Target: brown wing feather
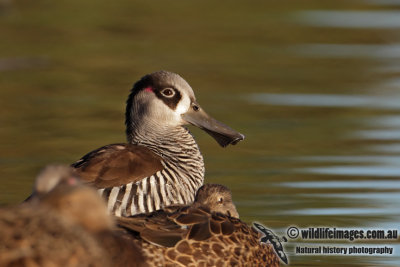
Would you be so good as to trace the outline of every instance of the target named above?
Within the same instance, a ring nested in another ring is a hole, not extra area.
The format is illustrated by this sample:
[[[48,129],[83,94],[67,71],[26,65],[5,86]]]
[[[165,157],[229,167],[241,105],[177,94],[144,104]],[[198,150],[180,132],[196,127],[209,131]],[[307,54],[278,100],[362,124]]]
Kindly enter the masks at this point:
[[[245,223],[236,218],[216,213],[211,213],[196,224],[191,223],[187,230],[187,234],[173,247],[166,248],[164,253],[166,261],[171,264],[178,264],[194,266],[262,266],[279,267],[279,259],[274,252],[273,247],[269,244],[260,243],[260,239],[261,235]],[[196,213],[198,210],[192,209],[190,212]],[[178,217],[180,222],[182,220]],[[206,222],[203,221],[207,218]]]
[[[116,222],[119,227],[124,229],[132,235],[138,237],[146,241],[159,246],[172,247],[181,240],[186,230],[169,218],[167,212],[161,210],[152,213],[149,215],[142,215],[142,214],[129,217],[115,217]],[[179,206],[171,209],[179,210]]]
[[[161,261],[163,266],[265,266],[275,267],[279,266],[279,259],[274,252],[273,247],[269,244],[260,243],[261,234],[240,220],[226,215],[211,212],[203,208],[194,206],[183,208],[167,208],[150,214],[138,215],[126,218],[117,218],[118,225],[128,231],[132,239],[140,245],[150,264],[155,265],[160,260],[159,255],[163,255]]]
[[[75,168],[77,172],[84,181],[98,188],[107,188],[127,184],[132,182],[136,182],[157,172],[163,169],[160,157],[145,147],[137,145],[127,144],[112,144],[100,148],[89,153],[73,164],[71,166]]]

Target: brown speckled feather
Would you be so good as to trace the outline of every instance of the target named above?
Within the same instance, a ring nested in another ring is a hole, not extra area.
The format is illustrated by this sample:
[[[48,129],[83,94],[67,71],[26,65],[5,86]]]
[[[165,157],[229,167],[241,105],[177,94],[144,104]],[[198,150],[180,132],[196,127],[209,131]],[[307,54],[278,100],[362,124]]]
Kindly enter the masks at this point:
[[[207,212],[201,208],[194,208],[184,209],[180,208],[173,212],[158,212],[147,217],[143,215],[138,218],[134,217],[128,218],[117,218],[117,223],[123,228],[128,230],[133,237],[134,242],[141,246],[151,266],[161,266],[279,266],[279,259],[275,254],[271,245],[260,243],[260,233],[240,220],[226,215]],[[158,229],[154,230],[154,224],[158,225]]]
[[[124,185],[132,182],[136,182],[157,172],[163,169],[161,158],[152,152],[147,147],[131,144],[112,144],[100,148],[89,153],[73,164],[72,167],[76,168],[76,171],[82,179],[97,188],[106,188]]]
[[[182,207],[182,206],[169,207],[157,212],[125,218],[116,218],[117,223],[133,241],[141,247],[149,264],[153,266],[274,266],[279,266],[279,259],[271,245],[260,242],[261,237],[260,233],[237,218],[227,215],[231,213],[237,213],[231,199],[228,189],[219,185],[204,185],[205,190],[199,189],[203,193],[201,197],[197,196],[195,203],[191,206]],[[215,212],[215,210],[226,210],[226,214]],[[221,205],[220,198],[224,197]]]

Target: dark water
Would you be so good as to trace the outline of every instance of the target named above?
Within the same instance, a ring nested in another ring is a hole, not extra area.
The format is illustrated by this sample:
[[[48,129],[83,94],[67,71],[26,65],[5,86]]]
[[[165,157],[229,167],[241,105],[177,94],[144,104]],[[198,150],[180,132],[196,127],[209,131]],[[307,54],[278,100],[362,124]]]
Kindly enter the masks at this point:
[[[398,229],[400,220],[400,56],[400,1],[266,1],[240,2],[214,1],[191,2],[185,1],[49,1],[0,1],[0,12],[0,203],[18,203],[28,195],[35,175],[41,167],[52,162],[71,163],[87,152],[102,145],[125,140],[123,118],[125,99],[133,82],[144,74],[161,69],[175,71],[187,79],[194,89],[200,103],[212,115],[244,133],[247,139],[238,146],[222,149],[207,135],[197,129],[193,129],[206,161],[206,181],[226,184],[231,188],[242,219],[248,222],[259,221],[283,235],[291,224],[305,229],[314,226],[373,229]],[[334,242],[339,245],[389,246],[394,248],[395,256],[299,256],[293,252],[298,240],[287,242],[286,248],[292,266],[400,266],[400,242]]]

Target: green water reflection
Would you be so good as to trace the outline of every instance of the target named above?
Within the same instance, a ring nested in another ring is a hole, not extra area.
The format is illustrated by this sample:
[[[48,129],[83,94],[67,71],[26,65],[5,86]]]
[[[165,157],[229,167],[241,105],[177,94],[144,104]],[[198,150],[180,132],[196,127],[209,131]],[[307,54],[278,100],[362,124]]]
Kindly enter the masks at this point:
[[[397,227],[399,220],[400,208],[374,198],[377,194],[388,193],[388,202],[399,204],[399,198],[394,197],[399,191],[397,162],[373,160],[361,162],[351,160],[361,156],[390,157],[400,156],[399,137],[382,138],[378,135],[370,138],[357,134],[361,131],[392,130],[399,131],[400,125],[391,121],[386,125],[371,123],[389,117],[398,118],[400,111],[395,104],[386,106],[384,102],[355,105],[347,104],[316,105],[254,101],[254,94],[322,94],[345,95],[400,100],[396,77],[400,71],[395,54],[380,58],[380,45],[399,43],[399,36],[394,33],[398,27],[321,27],[301,18],[321,16],[316,11],[343,10],[396,12],[396,5],[382,7],[358,1],[254,1],[250,2],[206,1],[86,1],[21,1],[0,1],[0,193],[0,204],[17,203],[29,194],[35,174],[46,164],[56,162],[71,163],[89,151],[105,144],[124,141],[124,104],[132,83],[144,74],[162,69],[180,73],[193,87],[199,101],[208,112],[246,135],[246,140],[237,146],[222,149],[207,135],[197,129],[193,129],[206,161],[206,181],[227,184],[232,190],[242,219],[249,222],[256,220],[282,232],[290,225],[305,227],[318,225],[344,227],[354,226]],[[399,265],[398,253],[396,257],[379,257],[291,256],[292,266],[338,266]],[[297,187],[284,185],[299,182],[348,181],[358,182],[380,181],[380,170],[393,170],[383,179],[395,182],[393,187]],[[341,167],[345,166],[378,170],[376,175],[357,174],[309,172],[316,168]],[[348,52],[346,45],[374,45],[376,54]],[[360,213],[356,210],[382,209],[381,213]],[[348,194],[365,194],[365,198],[349,198]],[[310,44],[343,45],[339,47],[310,46]],[[340,214],[341,209],[354,210],[354,213]],[[343,161],[329,160],[329,156],[342,157]],[[293,245],[292,241],[288,245],[289,255]],[[316,160],[326,157],[326,161]]]

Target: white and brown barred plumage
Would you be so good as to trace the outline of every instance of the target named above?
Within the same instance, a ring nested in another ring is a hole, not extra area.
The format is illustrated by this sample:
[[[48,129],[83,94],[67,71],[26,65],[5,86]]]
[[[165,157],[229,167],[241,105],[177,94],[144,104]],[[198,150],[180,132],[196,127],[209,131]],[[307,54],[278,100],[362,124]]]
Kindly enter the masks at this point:
[[[204,161],[197,145],[193,137],[183,125],[192,124],[206,131],[223,147],[243,140],[244,136],[212,118],[203,111],[197,103],[192,89],[186,81],[177,74],[164,71],[159,71],[145,76],[135,84],[127,101],[126,114],[126,132],[128,140],[128,144],[113,144],[102,147],[89,153],[72,165],[83,180],[96,187],[108,202],[108,210],[118,216],[128,216],[141,213],[148,213],[168,205],[192,203],[197,190],[204,182]]]

